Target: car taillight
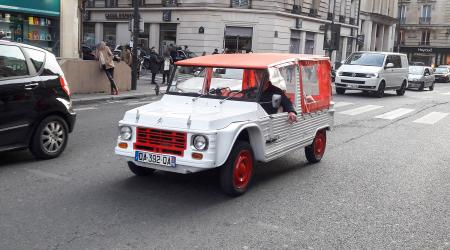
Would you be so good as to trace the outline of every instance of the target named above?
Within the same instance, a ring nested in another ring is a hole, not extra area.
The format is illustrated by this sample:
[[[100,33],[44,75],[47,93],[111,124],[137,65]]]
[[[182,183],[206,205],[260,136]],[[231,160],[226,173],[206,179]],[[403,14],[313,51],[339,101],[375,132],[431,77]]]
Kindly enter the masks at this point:
[[[71,96],[71,93],[68,85],[64,77],[65,76],[60,76],[59,78],[61,86],[64,91],[69,96]]]

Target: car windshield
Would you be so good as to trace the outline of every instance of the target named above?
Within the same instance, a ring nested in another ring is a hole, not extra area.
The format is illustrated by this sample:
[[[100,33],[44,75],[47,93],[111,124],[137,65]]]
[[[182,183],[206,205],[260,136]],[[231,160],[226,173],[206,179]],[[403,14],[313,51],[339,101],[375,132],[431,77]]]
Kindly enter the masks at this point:
[[[169,94],[185,95],[190,96],[201,96],[206,98],[246,100],[256,101],[256,99],[259,87],[268,77],[267,70],[240,69],[226,68],[198,67],[177,67],[174,78],[170,84],[168,91]]]
[[[448,71],[448,69],[443,67],[439,67],[434,69],[435,73],[447,73]]]
[[[414,75],[423,75],[424,71],[425,68],[420,66],[410,66],[409,69],[409,74]]]
[[[382,67],[384,62],[385,56],[384,54],[374,53],[353,53],[345,62],[344,64],[351,65],[373,66],[375,66]]]

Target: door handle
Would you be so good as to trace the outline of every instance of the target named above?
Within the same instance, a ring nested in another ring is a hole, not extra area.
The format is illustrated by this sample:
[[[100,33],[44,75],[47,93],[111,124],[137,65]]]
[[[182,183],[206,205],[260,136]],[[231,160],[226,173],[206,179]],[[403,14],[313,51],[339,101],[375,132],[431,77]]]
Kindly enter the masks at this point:
[[[26,84],[24,88],[27,90],[31,90],[39,86],[39,83],[29,83],[31,84]]]

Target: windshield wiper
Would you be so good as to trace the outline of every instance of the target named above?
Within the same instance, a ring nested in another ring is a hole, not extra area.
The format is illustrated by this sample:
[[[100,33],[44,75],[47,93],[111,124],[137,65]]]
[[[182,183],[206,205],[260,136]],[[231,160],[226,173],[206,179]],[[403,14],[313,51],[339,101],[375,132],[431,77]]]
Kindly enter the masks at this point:
[[[239,90],[241,91],[237,92],[231,94],[226,98],[220,101],[219,103],[221,104],[227,100],[237,95],[238,94],[243,93],[244,90]]]

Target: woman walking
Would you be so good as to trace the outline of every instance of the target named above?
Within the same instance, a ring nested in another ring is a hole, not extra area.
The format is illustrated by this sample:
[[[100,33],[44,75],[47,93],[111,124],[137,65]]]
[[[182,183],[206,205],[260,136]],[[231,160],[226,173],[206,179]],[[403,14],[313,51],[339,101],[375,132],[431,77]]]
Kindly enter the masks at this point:
[[[101,69],[105,71],[105,73],[108,78],[110,82],[111,88],[111,95],[118,95],[119,93],[116,85],[114,81],[114,68],[115,66],[113,62],[113,55],[110,49],[106,46],[105,42],[101,41],[99,46],[97,50],[96,56],[99,61]]]

